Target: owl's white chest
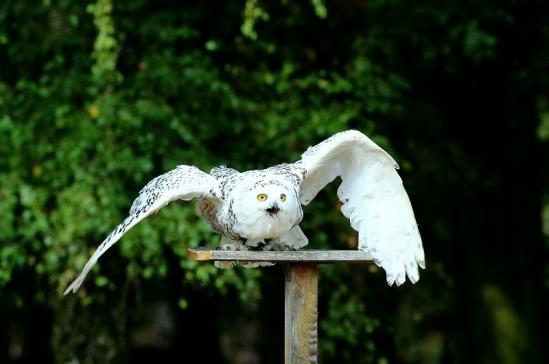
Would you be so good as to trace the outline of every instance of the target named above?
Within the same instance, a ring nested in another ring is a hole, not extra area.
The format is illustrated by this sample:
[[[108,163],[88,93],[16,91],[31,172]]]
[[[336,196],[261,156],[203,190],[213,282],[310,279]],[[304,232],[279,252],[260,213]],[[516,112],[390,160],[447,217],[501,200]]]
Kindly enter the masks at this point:
[[[276,238],[286,233],[295,225],[301,221],[300,207],[298,204],[297,206],[288,206],[274,215],[268,213],[263,211],[245,210],[238,211],[236,218],[237,224],[235,224],[236,232],[243,238],[254,240],[258,240]]]

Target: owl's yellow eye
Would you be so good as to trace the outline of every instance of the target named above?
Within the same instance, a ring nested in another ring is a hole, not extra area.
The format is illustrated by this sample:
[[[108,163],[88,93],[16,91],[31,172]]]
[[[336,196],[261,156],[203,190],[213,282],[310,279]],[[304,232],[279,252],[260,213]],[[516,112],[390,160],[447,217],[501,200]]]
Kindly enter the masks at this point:
[[[283,203],[286,199],[286,195],[285,194],[282,194],[280,195],[280,199]]]
[[[266,201],[268,197],[266,194],[262,193],[257,195],[257,199],[262,202]]]

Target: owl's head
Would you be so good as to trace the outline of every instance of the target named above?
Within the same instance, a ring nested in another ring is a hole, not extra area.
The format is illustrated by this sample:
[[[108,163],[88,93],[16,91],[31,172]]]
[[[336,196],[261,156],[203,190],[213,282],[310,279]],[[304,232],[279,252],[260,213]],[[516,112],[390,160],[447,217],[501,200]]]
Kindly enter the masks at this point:
[[[251,179],[241,184],[236,192],[235,196],[239,196],[233,201],[233,210],[240,224],[243,225],[245,231],[250,232],[246,238],[256,238],[260,239],[277,237],[286,232],[294,225],[298,222],[301,217],[301,205],[298,199],[297,192],[293,186],[287,181],[268,178],[264,180],[255,180]]]

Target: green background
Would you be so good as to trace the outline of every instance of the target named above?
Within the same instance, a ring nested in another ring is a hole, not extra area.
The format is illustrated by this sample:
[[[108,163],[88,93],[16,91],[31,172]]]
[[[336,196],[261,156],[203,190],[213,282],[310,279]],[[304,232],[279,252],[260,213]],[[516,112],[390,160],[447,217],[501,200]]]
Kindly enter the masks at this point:
[[[235,363],[281,363],[283,354],[283,268],[218,270],[210,264],[199,265],[185,258],[187,247],[215,246],[220,239],[199,217],[194,203],[173,203],[132,230],[101,259],[76,296],[61,294],[105,236],[122,220],[141,187],[152,178],[180,164],[193,164],[206,171],[220,163],[243,170],[296,160],[307,147],[349,127],[363,131],[397,159],[422,233],[428,265],[418,284],[387,288],[383,272],[371,265],[338,265],[321,267],[319,307],[320,358],[322,363],[540,363],[547,359],[548,252],[549,216],[547,178],[549,127],[549,7],[547,2],[518,0],[491,1],[319,0],[190,1],[100,0],[96,2],[60,0],[26,1],[0,1],[0,363],[125,363],[176,362]],[[356,234],[339,212],[335,184],[328,186],[306,210],[302,226],[313,248],[344,249],[356,245]]]

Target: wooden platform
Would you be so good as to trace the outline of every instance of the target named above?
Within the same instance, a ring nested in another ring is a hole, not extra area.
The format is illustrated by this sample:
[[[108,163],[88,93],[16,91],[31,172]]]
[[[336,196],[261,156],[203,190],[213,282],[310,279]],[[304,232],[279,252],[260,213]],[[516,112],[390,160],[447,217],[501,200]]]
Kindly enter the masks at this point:
[[[251,261],[260,262],[291,263],[295,262],[306,263],[328,264],[332,263],[363,263],[372,261],[371,256],[365,252],[354,250],[311,250],[307,249],[295,251],[230,251],[218,250],[210,248],[195,248],[187,250],[187,257],[192,260],[201,261]]]
[[[355,250],[309,250],[287,251],[228,251],[209,248],[196,248],[187,250],[187,257],[192,260],[207,262],[220,261],[288,263],[285,282],[285,329],[284,364],[316,364],[318,360],[318,268],[318,264],[349,263],[369,263],[373,260],[368,253]]]

